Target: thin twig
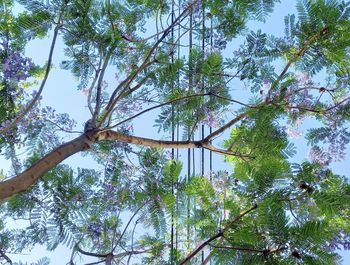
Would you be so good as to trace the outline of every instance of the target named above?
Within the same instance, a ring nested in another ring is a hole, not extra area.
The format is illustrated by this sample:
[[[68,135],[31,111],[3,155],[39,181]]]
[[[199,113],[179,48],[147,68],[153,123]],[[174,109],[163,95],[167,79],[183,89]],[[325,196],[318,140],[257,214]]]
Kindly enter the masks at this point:
[[[202,94],[197,94],[189,95],[182,97],[177,98],[161,104],[151,107],[140,112],[112,126],[108,128],[106,128],[106,130],[114,128],[137,117],[145,113],[155,109],[160,108],[166,105],[169,105],[178,101],[192,98],[197,97],[207,96],[211,94],[209,93],[204,93]]]
[[[270,88],[267,94],[265,101],[266,102],[270,101],[270,99],[272,92],[277,86],[279,83],[284,77],[291,65],[294,63],[305,54],[305,53],[311,46],[314,43],[321,37],[326,33],[324,33],[326,29],[326,28],[320,32],[311,37],[309,40],[304,43],[304,44],[299,50],[287,63],[282,71],[278,77],[273,83]]]
[[[120,236],[117,241],[116,241],[114,246],[111,252],[113,253],[118,245],[122,239],[126,231],[130,224],[133,219],[138,213],[147,203],[148,201],[146,202],[139,207],[131,217],[128,222]]]

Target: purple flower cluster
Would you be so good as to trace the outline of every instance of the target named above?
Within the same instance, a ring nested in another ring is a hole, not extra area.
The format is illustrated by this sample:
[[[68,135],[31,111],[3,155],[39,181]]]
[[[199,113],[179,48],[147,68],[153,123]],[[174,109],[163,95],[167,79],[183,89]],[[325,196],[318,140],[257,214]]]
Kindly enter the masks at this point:
[[[116,191],[116,189],[112,184],[104,183],[103,186],[106,194],[110,197],[110,196],[114,196],[114,195]]]
[[[332,251],[334,251],[341,250],[343,247],[343,250],[350,250],[350,236],[343,231],[340,231],[338,235],[335,236],[332,240],[328,242],[328,244],[327,248]]]
[[[303,134],[304,133],[300,130],[299,126],[303,123],[304,119],[303,117],[297,117],[296,119],[290,120],[288,121],[288,125],[289,125],[286,130],[287,135],[291,138],[293,139],[297,139],[301,137]]]
[[[94,222],[92,223],[90,223],[88,227],[88,231],[89,231],[94,234],[98,236],[100,236],[102,233],[103,229],[102,224]]]
[[[116,187],[109,183],[104,183],[103,186],[104,194],[106,203],[109,204],[114,204],[112,203],[116,202],[116,191],[117,193]]]
[[[316,146],[314,147],[312,147],[309,153],[309,157],[311,161],[319,164],[322,166],[327,166],[331,163],[332,159],[330,155],[320,148]]]
[[[207,110],[207,115],[205,119],[204,118],[203,123],[209,126],[209,127],[214,128],[220,127],[220,126],[223,122],[224,121],[222,115],[220,118],[220,114],[210,110]]]
[[[30,58],[24,57],[18,52],[14,51],[4,60],[3,67],[3,78],[11,82],[18,82],[23,81],[30,77],[30,71],[34,69],[35,65]]]

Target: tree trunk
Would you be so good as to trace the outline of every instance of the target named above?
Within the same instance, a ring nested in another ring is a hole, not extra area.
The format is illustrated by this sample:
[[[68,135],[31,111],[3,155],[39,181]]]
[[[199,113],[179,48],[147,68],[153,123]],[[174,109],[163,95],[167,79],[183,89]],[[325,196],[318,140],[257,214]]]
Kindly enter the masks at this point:
[[[85,150],[89,148],[91,144],[88,135],[84,134],[76,138],[71,141],[64,144],[55,149],[36,162],[36,163],[26,170],[18,175],[2,182],[0,182],[0,202],[20,192],[25,191],[32,185],[35,183],[47,172],[65,159],[78,152]]]

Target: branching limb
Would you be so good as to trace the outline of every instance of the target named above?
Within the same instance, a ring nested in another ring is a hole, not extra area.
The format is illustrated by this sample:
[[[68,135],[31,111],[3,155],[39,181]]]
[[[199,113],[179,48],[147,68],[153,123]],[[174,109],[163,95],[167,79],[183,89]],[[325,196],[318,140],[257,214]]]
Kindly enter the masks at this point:
[[[96,101],[95,108],[92,119],[95,125],[101,110],[102,98],[101,100],[102,92],[102,88],[104,75],[107,67],[109,63],[111,57],[114,50],[114,46],[112,44],[112,46],[109,51],[108,51],[105,59],[101,69],[99,69],[99,76],[97,84],[96,93]]]
[[[218,249],[233,250],[246,252],[257,253],[263,254],[266,257],[271,254],[283,251],[289,248],[285,247],[287,246],[278,247],[274,249],[256,249],[252,248],[242,247],[226,246],[214,245],[210,243],[209,246],[211,246],[213,248]]]
[[[278,84],[284,77],[291,65],[304,55],[307,50],[320,38],[325,35],[328,31],[328,30],[329,29],[325,28],[320,32],[318,33],[313,36],[307,41],[304,44],[299,50],[287,63],[282,71],[278,77],[273,83],[270,88],[267,94],[265,101],[266,102],[270,101],[272,92],[275,89]]]
[[[138,88],[142,86],[143,82],[142,81],[138,84],[135,87],[131,88],[130,87],[131,82],[129,82],[133,75],[129,75],[122,81],[119,84],[114,90],[110,97],[109,101],[106,106],[104,110],[110,110],[108,115],[105,115],[103,121],[100,122],[101,126],[106,119],[110,119],[112,113],[118,100],[123,96],[127,96],[138,89]],[[147,63],[146,67],[150,66],[151,65],[156,62],[156,60],[152,60],[152,61]],[[123,95],[119,94],[118,98],[116,100],[117,94],[118,92],[123,89]],[[148,75],[147,78],[149,78]],[[146,81],[145,79],[144,82]]]
[[[116,141],[150,147],[161,148],[204,148],[222,154],[237,156],[242,158],[247,156],[238,154],[228,151],[219,149],[211,145],[207,138],[210,139],[209,137],[199,141],[178,141],[158,140],[134,136],[110,130],[104,131],[93,130],[85,133],[69,142],[58,147],[46,155],[25,171],[10,179],[0,182],[0,202],[20,192],[25,191],[38,181],[45,173],[70,156],[76,153],[89,149],[92,144],[105,140]],[[214,131],[211,135],[215,135]]]
[[[243,113],[232,121],[211,134],[205,139],[198,141],[180,141],[158,140],[134,136],[110,130],[103,131],[93,130],[85,132],[84,134],[58,147],[46,155],[25,171],[10,179],[0,182],[0,202],[20,192],[25,191],[32,185],[36,183],[45,173],[70,156],[76,153],[89,149],[92,144],[105,140],[116,141],[150,147],[161,148],[204,148],[222,154],[237,156],[243,158],[248,156],[234,153],[230,151],[218,149],[210,144],[211,137],[216,135],[229,127],[228,125],[236,122],[247,115]]]
[[[270,251],[267,249],[256,249],[241,247],[226,246],[222,246],[210,244],[208,245],[214,248],[221,249],[234,250],[250,252],[260,253],[264,253]]]
[[[158,108],[160,108],[164,106],[169,105],[182,100],[190,99],[195,97],[199,97],[206,96],[210,95],[210,93],[205,93],[201,94],[197,94],[189,95],[177,98],[161,104],[148,108],[118,123],[106,129],[109,129],[114,128],[137,117],[143,114]]]
[[[294,213],[291,203],[291,201],[288,201],[289,209],[291,214],[294,218],[299,224],[303,224],[302,223],[299,219]]]
[[[75,247],[78,252],[86,256],[94,257],[99,258],[104,258],[104,261],[111,261],[114,259],[120,259],[130,255],[144,254],[145,253],[151,252],[151,249],[135,250],[131,251],[127,251],[120,253],[114,255],[113,253],[102,254],[94,253],[83,250],[77,245]]]
[[[259,108],[256,106],[247,104],[240,101],[228,98],[214,93],[211,93],[211,95],[220,99],[228,101],[234,103],[241,105],[248,108]]]
[[[108,104],[104,111],[105,113],[101,119],[100,125],[101,124],[103,124],[108,117],[110,115],[119,99],[122,97],[130,85],[134,80],[138,74],[146,68],[151,57],[155,51],[158,47],[171,31],[171,29],[181,21],[182,21],[194,4],[195,5],[198,1],[199,0],[195,0],[190,4],[189,4],[187,8],[174,20],[172,24],[165,29],[164,32],[154,45],[152,47],[148,53],[142,64],[125,80],[127,80],[124,84],[122,90],[119,94],[118,96],[113,97],[113,95],[112,95]]]
[[[216,234],[210,238],[206,240],[200,244],[189,254],[187,256],[180,264],[181,265],[183,265],[187,263],[199,252],[205,247],[209,245],[210,245],[210,243],[219,238],[222,237],[231,226],[242,218],[249,213],[257,208],[257,204],[254,204],[252,207],[245,211],[240,214],[228,223],[227,223],[225,227]]]
[[[94,253],[82,250],[77,244],[75,247],[76,251],[77,251],[82,254],[86,256],[89,256],[99,258],[107,258],[110,254],[111,253],[106,254],[102,254]]]
[[[105,259],[100,261],[89,263],[83,264],[86,265],[94,265],[104,263],[106,260]]]
[[[110,130],[108,130],[99,132],[98,131],[95,142],[98,142],[104,140],[109,140],[116,141],[133,144],[157,148],[204,148],[211,151],[221,154],[236,156],[244,158],[244,157],[248,157],[253,158],[247,155],[239,154],[229,151],[220,149],[215,147],[205,140],[183,141],[156,140],[154,139],[139,137],[126,134]]]
[[[221,127],[210,134],[205,138],[204,139],[205,142],[209,142],[210,141],[217,136],[235,124],[243,119],[248,116],[248,112],[243,112],[227,123]]]
[[[91,146],[92,142],[89,135],[84,134],[60,146],[52,151],[48,154],[43,157],[34,164],[29,168],[23,172],[14,177],[1,182],[0,183],[0,202],[20,192],[25,191],[32,185],[38,181],[45,173],[67,158],[74,154],[87,149]]]
[[[94,113],[94,112],[91,101],[92,101],[92,97],[93,89],[94,88],[100,74],[100,69],[102,61],[102,60],[100,57],[99,63],[97,69],[95,69],[95,75],[93,80],[92,81],[88,91],[87,103],[91,114],[92,116]]]
[[[134,213],[129,220],[120,236],[116,241],[114,244],[113,242],[114,246],[112,250],[112,252],[114,252],[116,248],[119,244],[123,237],[126,231],[134,218],[138,213],[147,203],[147,202],[143,204],[134,212]]]
[[[6,260],[6,262],[7,262],[12,265],[13,264],[12,261],[5,253],[1,248],[0,250],[0,256]]]
[[[136,221],[133,228],[131,236],[131,251],[134,251],[134,241],[135,231],[137,226],[140,219],[140,218],[137,220]],[[131,264],[130,263],[130,262],[132,255],[129,255],[127,262],[127,265]]]
[[[118,123],[110,127],[106,128],[106,130],[114,128],[137,117],[145,113],[155,109],[160,108],[164,106],[172,104],[179,101],[188,99],[196,97],[212,96],[235,103],[251,108],[259,108],[256,106],[254,106],[246,104],[236,100],[234,100],[215,94],[209,92],[209,93],[196,94],[190,95],[185,96],[174,99],[149,108],[142,111]]]
[[[313,113],[324,114],[331,111],[332,110],[340,106],[350,100],[350,97],[346,97],[346,98],[335,104],[327,108],[323,109],[317,109],[300,106],[294,105],[283,105],[275,104],[275,105],[283,107],[289,109],[296,109],[302,111],[311,112]]]

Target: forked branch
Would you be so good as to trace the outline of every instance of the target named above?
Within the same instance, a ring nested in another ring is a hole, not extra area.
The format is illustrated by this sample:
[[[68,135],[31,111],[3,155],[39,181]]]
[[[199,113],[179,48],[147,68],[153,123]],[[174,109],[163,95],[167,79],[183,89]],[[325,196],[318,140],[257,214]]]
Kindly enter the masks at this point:
[[[122,82],[123,85],[117,87],[122,89],[117,96],[119,89],[115,89],[115,90],[111,96],[109,101],[104,111],[104,115],[101,118],[100,125],[102,125],[108,118],[111,114],[114,109],[115,105],[128,89],[139,73],[148,67],[150,58],[165,38],[170,34],[172,29],[181,21],[185,18],[187,14],[194,4],[195,5],[199,0],[193,0],[187,7],[164,31],[164,32],[154,45],[152,46],[147,55],[140,66],[134,71]]]
[[[208,239],[204,241],[195,248],[192,252],[188,254],[184,260],[179,264],[182,265],[183,265],[187,263],[199,252],[205,247],[209,245],[210,245],[210,243],[223,236],[232,226],[232,225],[238,221],[246,215],[257,208],[258,207],[255,203],[252,207],[245,211],[240,214],[228,223],[227,223],[225,227],[216,234]]]

